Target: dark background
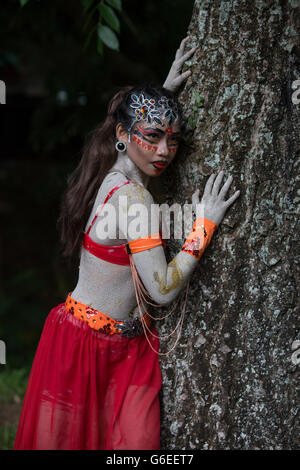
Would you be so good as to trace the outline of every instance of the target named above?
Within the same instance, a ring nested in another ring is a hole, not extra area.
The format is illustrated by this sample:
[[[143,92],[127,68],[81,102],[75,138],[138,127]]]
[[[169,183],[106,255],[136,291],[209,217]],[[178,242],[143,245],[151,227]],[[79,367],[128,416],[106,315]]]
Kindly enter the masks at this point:
[[[118,15],[121,23],[120,52],[104,47],[104,56],[98,54],[96,33],[92,34],[88,46],[84,49],[86,39],[97,18],[83,32],[83,26],[87,17],[79,0],[66,1],[52,0],[31,0],[22,9],[18,0],[1,2],[0,26],[0,80],[4,80],[7,88],[6,105],[0,106],[1,141],[0,200],[1,233],[0,240],[0,339],[5,340],[7,368],[30,367],[47,314],[53,306],[64,301],[66,294],[74,288],[77,281],[78,264],[66,264],[60,257],[59,236],[56,225],[62,193],[65,188],[67,177],[73,170],[81,157],[82,147],[87,135],[105,116],[107,103],[121,86],[137,84],[146,81],[154,81],[163,84],[181,40],[185,37],[192,13],[194,0],[175,0],[153,1],[123,0],[123,9]]]

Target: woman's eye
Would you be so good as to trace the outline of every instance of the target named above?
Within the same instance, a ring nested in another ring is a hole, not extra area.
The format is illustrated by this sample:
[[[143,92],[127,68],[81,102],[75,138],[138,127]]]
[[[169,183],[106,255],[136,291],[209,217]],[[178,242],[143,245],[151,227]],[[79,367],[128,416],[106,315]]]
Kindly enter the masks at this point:
[[[150,136],[152,138],[158,138],[158,135],[153,133],[151,133]]]
[[[172,139],[169,141],[170,145],[179,145],[179,140],[176,139]]]

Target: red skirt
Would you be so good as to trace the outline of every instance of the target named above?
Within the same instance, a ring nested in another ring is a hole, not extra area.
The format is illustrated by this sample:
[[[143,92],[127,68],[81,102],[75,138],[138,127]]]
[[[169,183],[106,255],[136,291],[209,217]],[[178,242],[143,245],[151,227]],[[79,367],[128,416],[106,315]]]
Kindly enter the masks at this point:
[[[90,328],[88,324],[72,316],[62,303],[53,308],[47,316],[34,359],[24,399],[14,445],[14,450],[160,450],[160,412],[159,393],[162,383],[162,379],[158,356],[150,347],[144,334],[131,339],[119,334],[106,335]],[[148,338],[154,350],[159,351],[159,339],[148,333]],[[153,325],[150,330],[156,335],[159,335]]]

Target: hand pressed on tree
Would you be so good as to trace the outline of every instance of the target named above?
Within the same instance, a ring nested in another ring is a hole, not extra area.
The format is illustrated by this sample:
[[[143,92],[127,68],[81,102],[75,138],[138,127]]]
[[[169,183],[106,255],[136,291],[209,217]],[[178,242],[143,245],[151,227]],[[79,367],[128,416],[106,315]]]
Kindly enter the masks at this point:
[[[163,87],[174,93],[186,79],[193,73],[189,70],[181,74],[181,69],[184,63],[192,56],[196,49],[196,46],[184,54],[184,47],[189,39],[189,35],[187,37],[183,39],[181,43],[179,48],[176,53],[175,59],[173,62],[167,77],[163,85]]]
[[[241,193],[238,189],[226,202],[224,198],[233,180],[232,176],[229,176],[220,191],[221,182],[224,175],[223,169],[218,175],[212,174],[207,181],[201,201],[199,199],[199,188],[192,194],[192,205],[197,217],[203,217],[212,221],[217,225],[219,225],[224,217],[227,210],[235,201]]]

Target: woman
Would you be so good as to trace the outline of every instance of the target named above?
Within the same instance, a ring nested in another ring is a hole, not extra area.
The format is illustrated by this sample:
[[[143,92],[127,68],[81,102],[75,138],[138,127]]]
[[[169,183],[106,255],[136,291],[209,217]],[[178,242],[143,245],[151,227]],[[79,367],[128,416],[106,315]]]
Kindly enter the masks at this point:
[[[15,442],[14,449],[73,449],[156,450],[160,448],[160,414],[159,393],[162,383],[158,358],[159,338],[151,320],[151,313],[144,304],[145,294],[159,305],[170,305],[186,285],[226,210],[238,197],[239,191],[225,202],[224,198],[232,180],[230,176],[220,190],[223,173],[208,179],[201,203],[196,190],[192,199],[197,214],[193,229],[180,251],[167,266],[159,214],[151,213],[154,202],[147,188],[150,178],[159,176],[175,157],[180,139],[180,107],[172,93],[190,73],[180,74],[180,66],[195,50],[183,53],[187,37],[182,43],[163,88],[146,85],[123,89],[111,100],[106,120],[94,133],[84,152],[81,162],[69,180],[69,184],[62,206],[59,221],[66,255],[80,253],[79,279],[75,289],[67,295],[65,301],[52,309],[47,317],[34,360],[28,383]],[[132,230],[132,208],[141,207],[138,230]],[[103,207],[105,203],[109,207],[108,230],[104,231]]]

